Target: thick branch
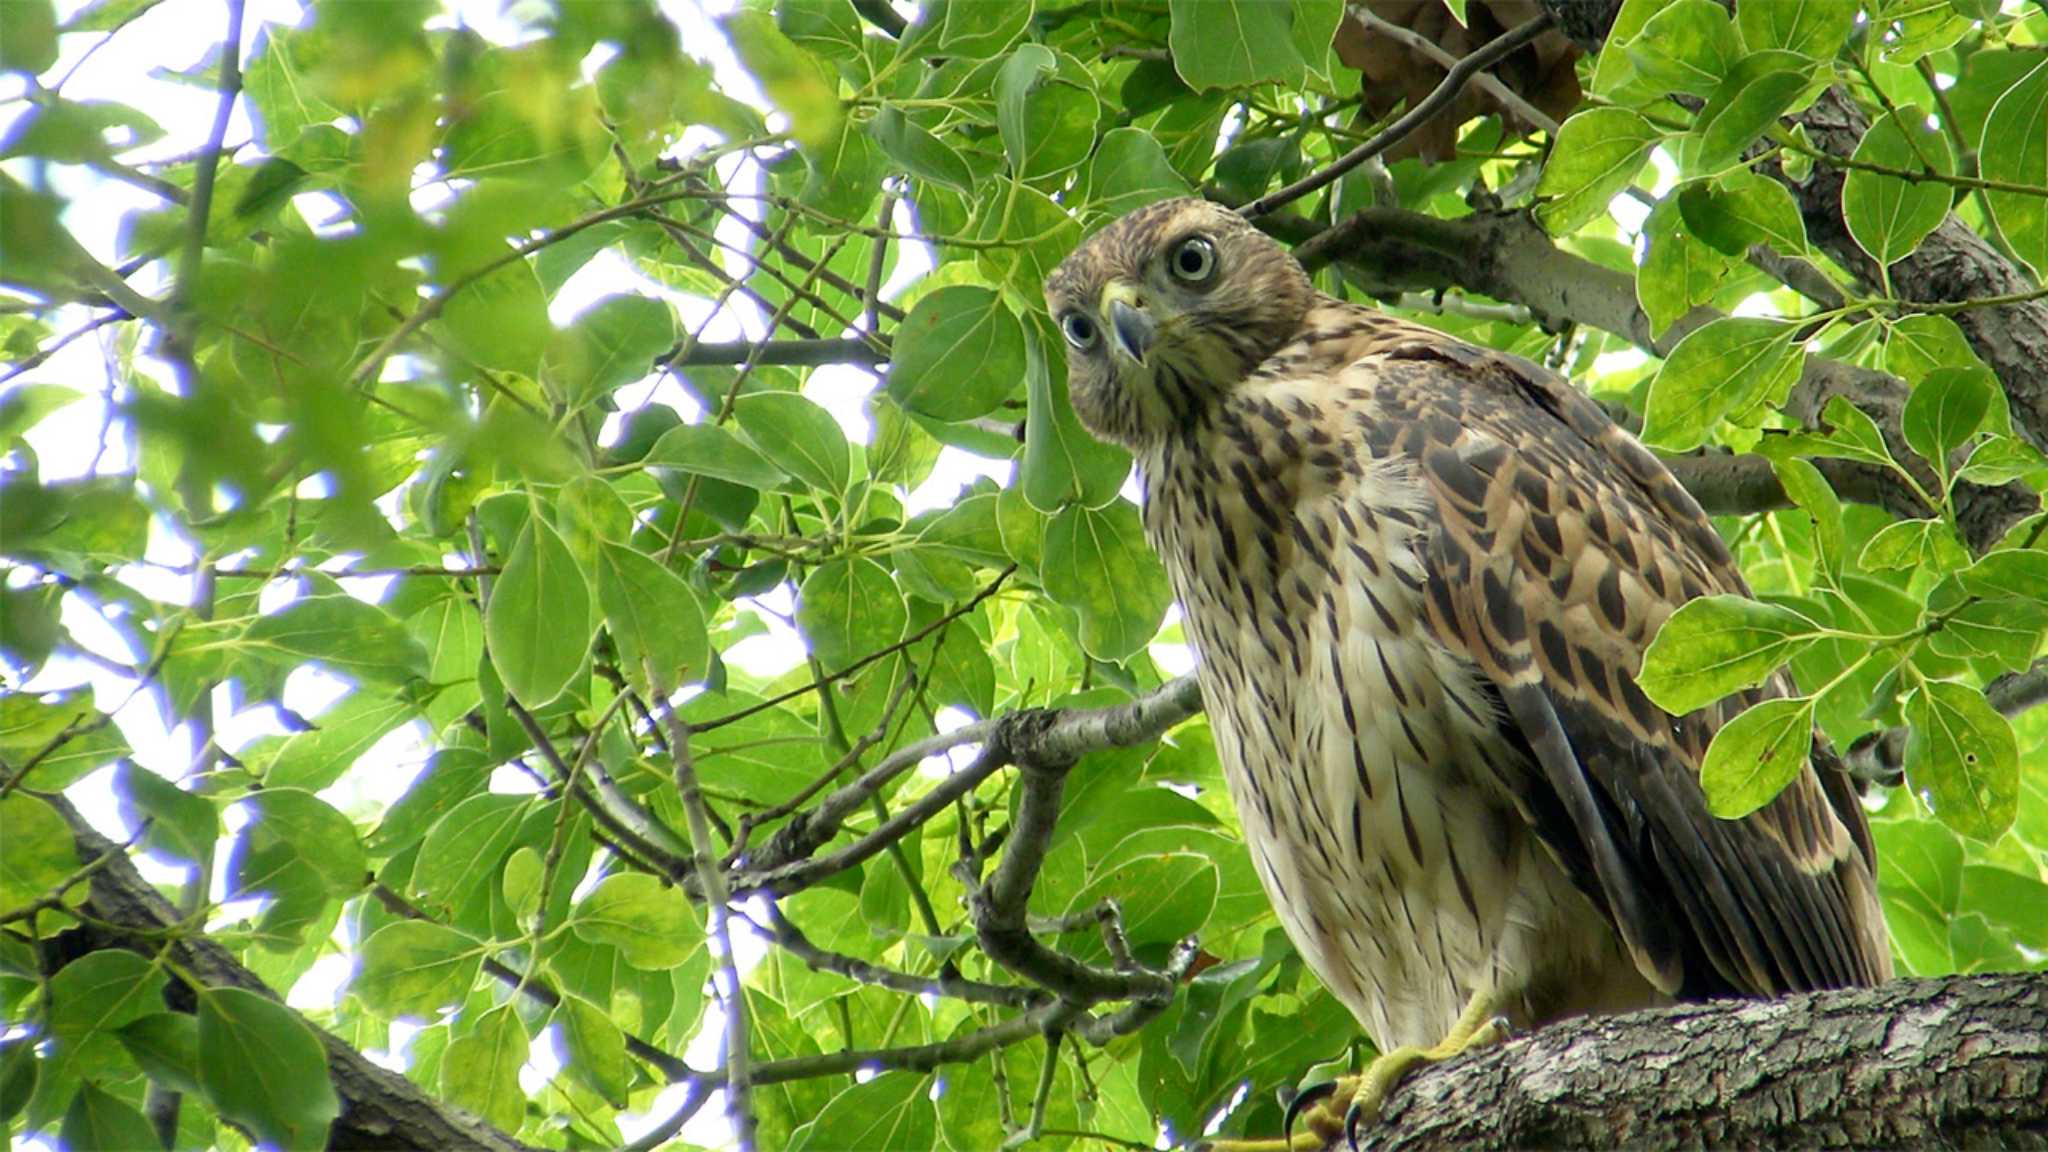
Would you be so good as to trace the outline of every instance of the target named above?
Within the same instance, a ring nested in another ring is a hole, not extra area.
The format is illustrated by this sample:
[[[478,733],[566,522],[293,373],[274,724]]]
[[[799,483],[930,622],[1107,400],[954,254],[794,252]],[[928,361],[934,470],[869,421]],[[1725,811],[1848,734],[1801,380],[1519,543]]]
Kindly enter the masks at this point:
[[[1417,1074],[1391,1095],[1383,1121],[1366,1132],[1361,1147],[1387,1152],[1445,1148],[1612,1147],[1659,1149],[1706,1147],[2048,1147],[2048,979],[2037,973],[1895,981],[1877,988],[1822,992],[1768,1001],[1725,1001],[1568,1022]]]
[[[342,1101],[342,1111],[329,1134],[332,1147],[435,1150],[474,1149],[521,1150],[529,1147],[473,1116],[448,1108],[401,1074],[374,1065],[341,1039],[311,1024],[323,1044],[334,1089]],[[171,956],[180,967],[212,987],[237,987],[277,1000],[277,994],[222,946],[184,930],[182,916],[138,871],[122,849],[95,832],[79,812],[60,796],[44,796],[71,824],[82,856],[93,859],[111,851],[115,857],[92,877],[91,895],[82,910],[101,925],[78,929],[96,935],[92,948],[120,947],[152,955],[168,937]]]

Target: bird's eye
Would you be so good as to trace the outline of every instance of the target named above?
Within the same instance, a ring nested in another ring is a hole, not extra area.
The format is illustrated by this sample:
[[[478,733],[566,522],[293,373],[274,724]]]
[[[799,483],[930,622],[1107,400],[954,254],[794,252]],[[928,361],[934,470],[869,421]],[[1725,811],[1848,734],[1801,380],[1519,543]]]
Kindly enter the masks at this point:
[[[1094,321],[1083,312],[1068,312],[1061,321],[1062,331],[1067,341],[1076,349],[1087,350],[1095,344],[1099,336],[1098,328]]]
[[[1171,272],[1179,279],[1194,284],[1203,283],[1213,276],[1216,266],[1216,254],[1214,244],[1204,236],[1193,236],[1181,243],[1173,253],[1170,263]]]

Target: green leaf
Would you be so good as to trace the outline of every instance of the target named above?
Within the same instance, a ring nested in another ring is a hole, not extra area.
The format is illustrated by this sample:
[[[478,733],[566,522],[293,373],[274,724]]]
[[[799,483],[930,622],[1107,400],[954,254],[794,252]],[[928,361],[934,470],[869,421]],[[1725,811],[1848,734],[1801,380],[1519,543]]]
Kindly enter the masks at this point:
[[[531,263],[519,260],[466,285],[448,299],[438,323],[456,352],[477,365],[530,378],[536,375],[551,326],[547,316],[547,302]],[[449,283],[472,270],[465,267],[443,277]]]
[[[35,1038],[30,1034],[24,1033],[13,1039],[0,1042],[0,1124],[8,1124],[27,1107],[37,1091],[42,1063],[37,1055]]]
[[[137,827],[144,818],[152,821],[143,843],[151,851],[173,856],[200,866],[208,872],[221,829],[218,812],[214,804],[127,760],[116,767],[114,789],[123,806],[124,822]]]
[[[318,717],[311,728],[280,739],[273,737],[264,738],[243,749],[238,756],[251,771],[261,775],[268,786],[320,790],[334,783],[353,763],[393,729],[417,714],[407,696],[371,691],[357,691]]]
[[[1842,196],[1844,222],[1855,241],[1883,267],[1911,254],[1947,215],[1952,196],[1951,187],[1935,181],[1913,182],[1903,178],[1854,169],[1846,175]],[[1856,149],[1853,159],[1907,172],[1954,174],[1954,158],[1945,134],[1927,126],[1927,115],[1915,105],[1908,105],[1873,122]]]
[[[1692,331],[1675,348],[1652,383],[1645,408],[1644,442],[1671,451],[1687,451],[1702,445],[1722,420],[1763,398],[1781,398],[1797,378],[1806,356],[1795,323],[1765,318],[1734,317],[1717,320]]]
[[[1030,1],[1008,4],[984,4],[969,0],[950,0],[942,6],[939,46],[949,53],[990,59],[1014,41],[1030,24],[1036,5]]]
[[[845,490],[851,461],[845,435],[831,413],[799,394],[787,392],[764,392],[741,397],[734,406],[737,420],[755,447],[781,470],[823,494],[838,495]]]
[[[1904,765],[1910,786],[1925,799],[1939,820],[1960,833],[1984,841],[1996,840],[2012,823],[2017,812],[2019,787],[2017,743],[2010,722],[1989,705],[1980,689],[1949,681],[1926,681],[1906,700],[1909,731]]]
[[[181,1012],[157,1012],[137,1019],[119,1029],[116,1034],[124,1048],[150,1078],[172,1090],[196,1095],[200,1093],[197,1020],[194,1016]]]
[[[1736,595],[1717,595],[1689,600],[1666,620],[1645,653],[1637,684],[1652,701],[1674,715],[1683,715],[1716,702],[1737,691],[1762,685],[1778,667],[1813,643],[1821,635],[1821,626],[1794,610]]]
[[[631,1075],[626,1053],[623,1033],[605,1012],[584,998],[572,994],[564,996],[555,1013],[569,1054],[568,1066],[574,1075],[614,1107],[622,1109],[627,1106]]]
[[[64,966],[50,981],[47,993],[49,1034],[75,1054],[89,1040],[164,1009],[163,994],[168,982],[164,972],[139,954],[121,949],[107,949],[88,954]]]
[[[1979,162],[1982,177],[2036,189],[2048,188],[2048,59],[2043,59],[2022,79],[2004,92],[1985,120]],[[2037,278],[2048,278],[2048,199],[2019,192],[1994,190],[1985,192],[1993,213],[2014,253],[2031,266]]]
[[[4,827],[8,851],[0,856],[0,912],[19,909],[50,893],[79,867],[76,845],[68,825],[54,807],[39,797],[18,791],[0,800],[0,827]]]
[[[1692,136],[1695,147],[1688,170],[1702,174],[1714,172],[1735,162],[1743,152],[1795,105],[1809,86],[1809,73],[1797,57],[1779,61],[1763,53],[1743,58],[1713,92],[1698,117]],[[1767,70],[1773,62],[1796,65],[1778,70]]]
[[[1831,60],[1841,50],[1854,24],[1858,6],[1855,0],[1781,0],[1777,2],[1752,3],[1736,6],[1736,22],[1743,42],[1751,52],[1783,48],[1817,60]]]
[[[437,821],[424,838],[412,878],[412,888],[422,899],[460,911],[496,876],[501,862],[510,849],[529,804],[525,797],[485,792],[463,800]]]
[[[530,517],[498,578],[492,583],[484,623],[491,660],[511,695],[528,708],[538,708],[556,699],[584,665],[591,627],[590,589],[566,544],[544,517]]]
[[[22,72],[32,76],[50,69],[58,60],[57,23],[51,0],[7,0],[0,8],[0,70]]]
[[[870,558],[856,556],[833,559],[814,569],[799,589],[796,621],[813,653],[828,671],[836,671],[901,639],[909,619],[901,594],[886,569]]]
[[[1294,11],[1291,5],[1250,0],[1169,0],[1170,25],[1169,45],[1176,70],[1188,86],[1199,92],[1221,87],[1239,87],[1272,81],[1299,83],[1307,65],[1293,38]]]
[[[1751,245],[1761,243],[1787,255],[1801,255],[1809,250],[1804,224],[1796,204],[1783,184],[1743,169],[1710,182],[1691,184],[1681,196],[1681,206],[1688,228],[1718,251],[1731,257],[1741,258]]]
[[[696,595],[682,579],[650,557],[626,545],[605,542],[600,548],[597,568],[599,600],[620,652],[621,665],[637,681],[644,678],[643,665],[651,664],[664,693],[709,670],[711,651],[705,628],[705,612]]]
[[[1109,216],[1120,216],[1146,204],[1191,193],[1186,179],[1175,169],[1158,140],[1151,133],[1139,128],[1121,127],[1104,134],[1082,177],[1083,197],[1094,210]]]
[[[1916,385],[1936,368],[1947,366],[1971,366],[1979,361],[1955,321],[1948,316],[1921,314],[1906,317],[1888,326],[1885,333],[1884,366],[1886,371]]]
[[[1872,831],[1876,843],[1880,893],[1895,952],[1907,973],[1921,975],[1948,974],[1953,968],[1948,927],[1958,908],[1965,851],[1954,833],[1934,820],[1914,818],[1871,821]]]
[[[1114,498],[1129,471],[1129,456],[1120,449],[1094,440],[1079,424],[1067,395],[1064,362],[1052,362],[1045,353],[1045,340],[1036,327],[1027,332],[1027,397],[1026,441],[1019,476],[1022,492],[1032,507],[1049,514],[1072,500],[1095,506]]]
[[[249,839],[275,841],[299,855],[335,897],[347,897],[362,891],[368,882],[367,858],[355,829],[348,818],[310,792],[293,788],[266,788],[244,801],[251,819],[240,834]]]
[[[680,425],[662,434],[643,459],[646,466],[670,468],[757,489],[774,488],[788,478],[750,445],[723,427],[709,423]]]
[[[844,113],[828,70],[813,56],[793,42],[776,27],[773,17],[764,11],[740,10],[720,21],[734,52],[771,102],[789,118],[791,135],[805,148],[818,148],[827,145],[841,129]]]
[[[1048,526],[1044,547],[1043,575],[1047,594],[1081,614],[1081,644],[1090,655],[1108,662],[1122,661],[1142,649],[1156,633],[1171,598],[1160,563],[1145,542],[1136,508],[1118,501],[1099,510],[1070,506],[1056,515]]]
[[[340,1103],[331,1085],[324,1050],[314,1031],[299,1016],[272,1000],[241,988],[214,988],[199,996],[198,1050],[201,1085],[221,1117],[249,1130],[261,1140],[289,1149],[320,1149],[326,1145],[330,1124],[340,1113]]]
[[[1945,367],[1931,372],[1913,389],[1902,414],[1902,432],[1909,446],[1930,463],[1941,476],[1949,475],[1949,455],[1975,434],[1989,410],[1996,381],[1987,367]]]
[[[483,1012],[473,1032],[450,1041],[441,1063],[441,1092],[448,1101],[472,1111],[505,1133],[516,1133],[523,1119],[527,1103],[517,1075],[529,1057],[529,1040],[512,1004],[507,1003]]]
[[[1711,95],[1743,53],[1743,46],[1725,9],[1709,0],[1677,0],[1656,13],[1624,47],[1639,76],[1654,86],[1704,97]]]
[[[1678,196],[1666,196],[1653,207],[1642,229],[1646,249],[1636,279],[1638,300],[1650,322],[1652,335],[1660,335],[1695,307],[1709,301],[1738,262],[1697,239],[1684,224]]]
[[[87,1152],[104,1149],[110,1152],[131,1152],[136,1149],[154,1149],[161,1146],[153,1127],[138,1109],[89,1082],[83,1084],[66,1112],[59,1134],[65,1148]]]
[[[2008,548],[1988,553],[1960,574],[1961,584],[1970,594],[1982,597],[2012,596],[2048,602],[2048,552],[2037,548]]]
[[[813,1119],[795,1132],[789,1152],[830,1152],[841,1149],[923,1149],[937,1146],[937,1114],[929,1095],[929,1079],[921,1074],[890,1070],[839,1092]]]
[[[1773,468],[1789,498],[1804,513],[1814,540],[1817,561],[1824,572],[1837,575],[1842,569],[1845,546],[1842,504],[1832,487],[1815,465],[1806,459],[1795,458],[1772,458]]]
[[[682,963],[703,939],[703,921],[680,890],[644,873],[615,873],[604,878],[574,909],[569,924],[576,935],[591,944],[616,946],[627,963],[639,969],[665,969]]]
[[[857,121],[844,120],[823,144],[803,150],[807,176],[798,198],[801,204],[831,219],[853,222],[867,221],[887,167],[870,134]]]
[[[295,666],[306,660],[316,660],[361,681],[397,685],[426,674],[428,656],[397,619],[378,607],[343,593],[304,595],[277,612],[257,618],[241,636],[241,646],[264,657]]]
[[[360,966],[350,986],[352,993],[373,1011],[390,1018],[408,1015],[432,1018],[443,1008],[461,1003],[475,984],[483,958],[484,946],[467,934],[435,922],[405,919],[386,924],[365,940],[358,958]]]
[[[579,316],[569,328],[554,333],[544,354],[544,374],[576,408],[587,404],[621,386],[643,378],[656,369],[655,360],[670,350],[677,341],[676,321],[668,303],[634,294],[605,298]]]
[[[89,691],[62,691],[41,696],[24,692],[12,692],[0,698],[0,754],[10,766],[35,765],[27,782],[40,790],[59,791],[129,752],[129,747],[118,726],[103,722]]]
[[[1991,659],[2008,672],[2026,671],[2039,648],[2044,631],[2048,631],[2048,603],[2021,598],[2003,597],[1963,603],[1944,619],[1941,629],[1928,638],[1929,646],[1938,653],[1960,659]],[[2044,594],[2048,594],[2048,585],[2042,585]]]
[[[970,285],[944,286],[922,297],[896,331],[888,380],[888,394],[908,411],[946,422],[969,420],[995,411],[1015,390],[1026,369],[1023,328],[993,289]]]
[[[998,129],[1014,174],[1020,179],[1035,179],[1070,169],[1084,161],[1095,142],[1095,125],[1101,109],[1085,70],[1070,57],[1059,55],[1039,44],[1025,43],[1016,48],[998,71],[994,88]]]
[[[777,25],[791,41],[808,49],[839,57],[858,57],[862,49],[864,34],[859,15],[850,0],[784,0],[774,11]]]
[[[1701,768],[1701,780],[1709,811],[1716,817],[1733,820],[1757,810],[1775,798],[1803,769],[1811,749],[1814,703],[1811,698],[1770,699],[1751,707],[1723,726],[1711,743]]]
[[[1621,107],[1591,107],[1575,113],[1563,124],[1538,182],[1537,195],[1543,199],[1536,212],[1551,235],[1563,235],[1577,230],[1605,211],[1609,202],[1632,182],[1650,149],[1664,134],[1642,116]]]
[[[1967,562],[1968,557],[1946,523],[1938,519],[1912,519],[1889,524],[1871,537],[1858,557],[1858,566],[1871,571],[1926,568],[1936,572],[1944,572]]]
[[[962,192],[972,191],[974,181],[973,171],[954,148],[913,121],[896,106],[883,106],[869,122],[868,128],[886,155],[912,176],[946,185]]]

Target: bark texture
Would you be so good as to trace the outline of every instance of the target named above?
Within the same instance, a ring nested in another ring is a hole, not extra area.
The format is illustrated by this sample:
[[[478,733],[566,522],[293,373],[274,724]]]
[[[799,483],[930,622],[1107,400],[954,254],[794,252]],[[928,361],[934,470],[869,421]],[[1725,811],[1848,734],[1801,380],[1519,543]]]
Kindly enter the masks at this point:
[[[1723,1001],[1568,1022],[1416,1074],[1391,1096],[1383,1121],[1362,1135],[1360,1147],[1386,1152],[1454,1148],[1478,1150],[1541,1147],[1680,1149],[1709,1147],[1890,1148],[2048,1148],[2048,975],[2033,973],[1895,981],[1876,988],[1823,992],[1767,1001]]]
[[[405,1076],[376,1065],[338,1037],[310,1023],[326,1050],[329,1074],[343,1107],[330,1132],[330,1147],[351,1149],[484,1150],[488,1152],[517,1152],[530,1148],[471,1114],[439,1102]],[[73,930],[70,948],[83,951],[122,947],[149,956],[162,946],[161,934],[179,928],[183,920],[171,903],[141,876],[122,848],[99,835],[68,802],[59,797],[45,796],[72,825],[82,859],[91,860],[111,851],[115,856],[92,877],[89,897],[81,911],[103,924]],[[233,986],[278,999],[261,978],[239,963],[230,952],[207,939],[181,932],[169,947],[176,962],[211,987]],[[190,990],[174,985],[171,996],[189,998]]]

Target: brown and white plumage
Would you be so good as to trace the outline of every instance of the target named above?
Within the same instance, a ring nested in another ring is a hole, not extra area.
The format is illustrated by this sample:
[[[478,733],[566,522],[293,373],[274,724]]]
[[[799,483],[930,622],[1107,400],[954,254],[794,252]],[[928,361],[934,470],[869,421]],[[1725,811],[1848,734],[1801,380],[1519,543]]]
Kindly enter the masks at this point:
[[[1657,626],[1687,598],[1748,589],[1705,515],[1660,463],[1566,382],[1528,362],[1318,294],[1288,253],[1229,211],[1197,200],[1172,200],[1131,213],[1085,243],[1047,281],[1048,305],[1069,339],[1069,392],[1084,424],[1134,451],[1143,477],[1146,526],[1185,611],[1217,745],[1258,872],[1296,947],[1382,1050],[1438,1042],[1478,993],[1523,1027],[1582,1011],[1614,1011],[1672,999],[1872,983],[1891,973],[1867,827],[1849,782],[1825,744],[1776,801],[1736,822],[1710,816],[1697,781],[1700,758],[1719,724],[1784,683],[1674,719],[1638,691],[1633,675]]]

